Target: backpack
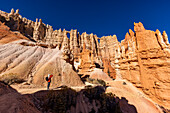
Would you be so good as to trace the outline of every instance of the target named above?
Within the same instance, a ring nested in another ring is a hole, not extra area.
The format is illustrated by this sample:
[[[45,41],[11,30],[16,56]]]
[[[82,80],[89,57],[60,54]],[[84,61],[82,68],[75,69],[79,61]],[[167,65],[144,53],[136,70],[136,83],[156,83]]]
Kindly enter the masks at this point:
[[[48,77],[46,77],[45,80],[48,81]]]

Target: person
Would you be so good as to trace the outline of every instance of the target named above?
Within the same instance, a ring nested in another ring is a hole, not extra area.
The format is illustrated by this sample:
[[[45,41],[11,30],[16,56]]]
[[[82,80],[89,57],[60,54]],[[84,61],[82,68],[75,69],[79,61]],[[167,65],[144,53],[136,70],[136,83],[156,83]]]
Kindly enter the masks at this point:
[[[50,85],[51,81],[51,78],[54,76],[52,74],[48,74],[48,81],[46,82],[48,82],[47,86],[47,90],[49,90]]]

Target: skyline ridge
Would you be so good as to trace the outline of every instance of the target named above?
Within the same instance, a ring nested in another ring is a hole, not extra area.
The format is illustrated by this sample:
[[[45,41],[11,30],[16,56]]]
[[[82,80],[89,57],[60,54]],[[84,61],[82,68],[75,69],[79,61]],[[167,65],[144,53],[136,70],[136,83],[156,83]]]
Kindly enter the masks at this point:
[[[117,38],[119,42],[120,42],[125,39],[126,34],[129,33],[129,30],[133,30],[131,31],[135,32],[134,29],[128,29],[128,30],[125,34],[124,38],[120,40],[118,36],[117,35],[117,34],[110,35],[112,34],[108,35],[104,35],[99,37],[98,34],[94,33],[93,32],[89,33],[85,31],[79,34],[82,34],[86,32],[88,35],[93,34],[93,35],[97,35],[98,38],[107,37],[108,36],[112,36],[116,35]],[[45,26],[49,25],[52,26],[52,27],[54,31],[57,30],[61,29],[61,31],[66,30],[66,31],[77,30],[78,33],[79,31],[79,29],[74,28],[73,30],[73,28],[69,30],[68,30],[65,28],[61,28],[55,29],[55,27],[47,23],[44,23],[42,19],[41,18],[35,18],[36,21],[38,19],[38,22],[41,20],[43,24],[47,25]],[[35,21],[30,19],[28,19],[28,18],[24,16],[24,17],[20,14],[20,11],[21,10],[12,8],[11,11],[12,9],[16,12],[18,10],[19,10],[19,14],[21,15],[22,18],[26,18],[28,20],[32,20],[30,21],[37,22]],[[137,22],[133,22],[133,24],[134,26],[134,23],[138,23],[141,21]],[[1,11],[7,13],[9,13],[1,10],[0,10]],[[162,32],[158,29],[162,34],[163,32],[162,30]],[[158,30],[156,29],[157,30],[152,30],[154,31]],[[166,31],[165,29],[164,31]],[[70,38],[69,36],[68,38]]]
[[[147,1],[145,0],[141,1],[137,1],[131,0],[127,1],[123,0],[119,1],[114,1],[110,0],[104,1],[100,0],[96,1],[97,0],[90,1],[80,0],[82,1],[76,0],[67,1],[69,0],[62,1],[58,1],[50,0],[49,1],[43,0],[41,2],[33,0],[27,1],[27,5],[25,5],[25,2],[21,0],[13,1],[14,0],[9,0],[7,4],[4,0],[0,5],[2,11],[10,12],[10,8],[20,9],[20,14],[30,19],[35,21],[35,18],[42,18],[43,22],[53,26],[55,29],[64,28],[68,30],[73,29],[78,29],[80,33],[84,32],[97,34],[98,38],[99,37],[116,34],[119,41],[124,38],[129,29],[133,29],[133,22],[142,22],[146,29],[154,30],[158,29],[162,32],[165,30],[170,35],[170,21],[169,23],[170,18],[169,13],[170,9],[169,5],[170,1],[165,0],[161,1],[156,0],[156,1],[151,0]]]

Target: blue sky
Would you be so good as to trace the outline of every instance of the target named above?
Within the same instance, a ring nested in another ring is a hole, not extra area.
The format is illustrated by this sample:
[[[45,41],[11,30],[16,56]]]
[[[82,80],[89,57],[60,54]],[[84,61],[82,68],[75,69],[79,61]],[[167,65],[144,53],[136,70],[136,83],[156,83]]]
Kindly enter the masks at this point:
[[[3,0],[0,4],[0,10],[7,11],[5,12],[10,12],[11,8],[20,9],[20,13],[22,16],[34,21],[38,18],[41,18],[44,23],[52,25],[55,30],[60,28],[68,30],[73,29],[77,29],[81,33],[86,31],[88,34],[93,33],[100,37],[110,35],[117,35],[119,41],[124,39],[126,33],[129,29],[133,30],[133,26],[134,22],[139,22],[139,21],[143,23],[145,28],[150,30],[154,30],[159,29],[162,33],[164,29],[170,36],[170,0],[38,0],[26,0],[28,1],[22,0]]]

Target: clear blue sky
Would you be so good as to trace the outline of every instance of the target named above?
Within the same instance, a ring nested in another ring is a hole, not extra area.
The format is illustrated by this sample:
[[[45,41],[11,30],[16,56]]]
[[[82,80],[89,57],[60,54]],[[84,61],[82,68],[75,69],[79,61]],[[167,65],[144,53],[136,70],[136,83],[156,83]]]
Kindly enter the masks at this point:
[[[126,33],[129,29],[133,29],[133,23],[141,21],[144,25],[146,29],[153,30],[159,29],[161,32],[161,34],[164,29],[170,37],[170,0],[38,0],[2,0],[0,4],[0,10],[7,11],[5,12],[10,12],[11,8],[20,9],[20,13],[22,16],[34,21],[38,18],[41,18],[44,23],[52,25],[54,29],[64,28],[67,30],[73,29],[77,29],[81,33],[86,31],[88,34],[93,33],[100,37],[103,36],[112,35],[116,34],[119,41],[124,39]]]

